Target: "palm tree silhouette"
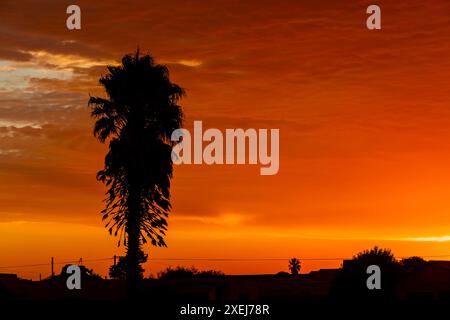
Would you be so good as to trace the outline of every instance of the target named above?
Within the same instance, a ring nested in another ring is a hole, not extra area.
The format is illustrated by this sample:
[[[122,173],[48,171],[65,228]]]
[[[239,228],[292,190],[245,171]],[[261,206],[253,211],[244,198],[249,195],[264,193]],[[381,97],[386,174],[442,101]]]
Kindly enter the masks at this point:
[[[127,267],[126,274],[130,294],[136,294],[141,276],[140,265],[142,253],[142,245],[148,241],[155,246],[166,246],[164,239],[167,223],[166,219],[171,209],[170,198],[170,181],[172,177],[172,167],[171,152],[173,144],[170,139],[173,130],[180,128],[182,124],[183,114],[178,102],[184,95],[184,89],[170,81],[168,69],[165,65],[155,64],[153,58],[149,55],[140,56],[138,48],[135,55],[125,55],[119,66],[107,66],[108,73],[100,78],[99,82],[104,88],[107,98],[90,97],[91,115],[95,119],[94,134],[102,144],[109,140],[109,149],[105,157],[104,169],[98,172],[97,179],[108,187],[105,209],[101,212],[110,234],[119,235],[118,246],[122,243],[126,246]]]
[[[293,258],[289,260],[289,269],[292,275],[298,275],[301,267],[301,263],[297,258]]]

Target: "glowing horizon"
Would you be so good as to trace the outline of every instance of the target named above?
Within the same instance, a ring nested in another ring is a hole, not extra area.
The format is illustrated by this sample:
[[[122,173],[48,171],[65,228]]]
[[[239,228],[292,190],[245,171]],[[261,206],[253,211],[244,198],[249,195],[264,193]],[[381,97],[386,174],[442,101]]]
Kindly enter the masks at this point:
[[[444,256],[450,248],[450,108],[450,84],[449,3],[442,0],[427,4],[414,0],[406,4],[383,2],[378,3],[383,9],[383,30],[369,33],[365,27],[365,4],[358,1],[352,3],[288,1],[282,4],[271,1],[239,3],[218,0],[211,3],[156,2],[138,1],[131,5],[116,1],[98,4],[83,0],[78,3],[84,13],[81,31],[68,31],[65,27],[65,4],[48,3],[45,7],[28,0],[20,2],[6,1],[0,5],[0,134],[0,227],[3,243],[0,247],[0,266],[39,263],[54,255],[61,259],[110,257],[123,251],[103,226],[100,215],[105,189],[94,177],[102,167],[105,148],[92,135],[92,122],[87,105],[88,95],[102,95],[97,79],[106,72],[105,65],[119,62],[123,55],[134,51],[138,47],[169,67],[171,80],[186,89],[187,97],[181,101],[186,117],[185,124],[189,130],[194,120],[202,120],[206,128],[280,128],[280,170],[276,176],[259,176],[259,166],[176,166],[171,190],[173,207],[165,249],[145,248],[151,257],[234,257],[265,258],[272,252],[281,258],[348,257],[376,245],[392,248],[396,256]],[[287,262],[244,264],[195,262],[198,267],[220,269],[227,273],[273,273],[287,269]],[[302,272],[324,267],[338,267],[340,262],[316,262],[303,264]],[[150,262],[147,271],[153,273],[169,264]],[[93,267],[106,275],[107,264]]]

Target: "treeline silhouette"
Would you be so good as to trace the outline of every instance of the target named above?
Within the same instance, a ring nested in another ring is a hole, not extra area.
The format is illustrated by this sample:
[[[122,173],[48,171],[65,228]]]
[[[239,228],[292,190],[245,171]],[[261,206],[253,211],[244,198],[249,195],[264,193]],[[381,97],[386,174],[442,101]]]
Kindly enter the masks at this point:
[[[143,301],[175,301],[184,303],[188,301],[260,301],[258,300],[291,302],[324,301],[346,304],[350,301],[357,303],[390,303],[398,301],[450,301],[450,261],[427,261],[419,257],[396,259],[391,250],[375,247],[356,254],[352,259],[344,260],[340,268],[315,270],[308,273],[300,273],[301,259],[296,257],[286,261],[286,270],[275,274],[255,275],[226,275],[220,270],[200,270],[195,267],[176,266],[167,268],[157,273],[155,277],[142,278],[142,285],[138,300]],[[68,264],[64,266],[59,274],[39,281],[22,280],[8,274],[0,274],[0,300],[17,300],[52,299],[69,300],[73,299],[92,300],[124,299],[128,297],[126,293],[126,255],[110,268],[110,279],[103,278],[85,265],[80,265],[82,281],[82,290],[68,290],[66,286]],[[371,265],[378,265],[381,271],[381,290],[369,290],[367,286],[368,273],[366,268]]]

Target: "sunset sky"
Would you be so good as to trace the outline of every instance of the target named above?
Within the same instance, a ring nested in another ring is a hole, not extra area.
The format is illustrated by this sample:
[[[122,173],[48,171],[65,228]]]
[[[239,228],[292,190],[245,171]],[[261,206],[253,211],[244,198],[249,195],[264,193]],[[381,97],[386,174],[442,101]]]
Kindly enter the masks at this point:
[[[150,259],[182,258],[285,259],[278,261],[151,261],[145,266],[148,274],[170,265],[193,265],[202,269],[218,269],[230,274],[251,273],[273,273],[287,269],[287,259],[347,258],[374,245],[392,248],[396,256],[449,256],[435,259],[450,259],[450,2],[446,0],[420,1],[376,1],[382,11],[382,30],[369,31],[366,27],[368,1],[213,1],[100,1],[1,0],[0,10],[0,267],[47,263],[53,255],[56,261],[109,258],[124,251],[102,225],[100,212],[105,189],[94,177],[102,166],[106,148],[94,138],[87,103],[89,96],[103,94],[97,80],[106,70],[106,64],[117,64],[125,53],[131,53],[138,47],[169,67],[172,81],[185,88],[188,96],[181,101],[186,116],[185,125],[191,127],[194,120],[202,120],[204,128],[280,128],[280,172],[274,176],[259,176],[259,166],[176,166],[172,188],[173,211],[169,219],[168,248],[144,248]],[[66,28],[66,7],[71,4],[80,5],[82,14],[82,29],[71,31]],[[30,279],[49,275],[50,266],[29,268],[0,268],[0,272],[13,272]],[[341,265],[339,260],[304,260],[302,272]],[[111,261],[92,261],[85,263],[104,276]]]

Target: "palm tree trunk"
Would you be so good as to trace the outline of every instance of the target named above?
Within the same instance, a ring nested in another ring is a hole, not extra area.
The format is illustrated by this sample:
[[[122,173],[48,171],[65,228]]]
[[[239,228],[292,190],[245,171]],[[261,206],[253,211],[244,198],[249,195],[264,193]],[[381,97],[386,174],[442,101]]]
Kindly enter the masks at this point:
[[[139,264],[138,255],[140,246],[139,235],[139,229],[134,226],[130,226],[128,238],[127,259],[128,264],[127,273],[127,280],[128,292],[130,297],[134,297],[138,294],[139,278]]]
[[[140,238],[139,211],[139,202],[138,197],[130,197],[129,215],[127,223],[128,238],[127,247],[127,281],[128,293],[129,297],[134,298],[138,295],[139,285],[140,281],[139,264]]]

